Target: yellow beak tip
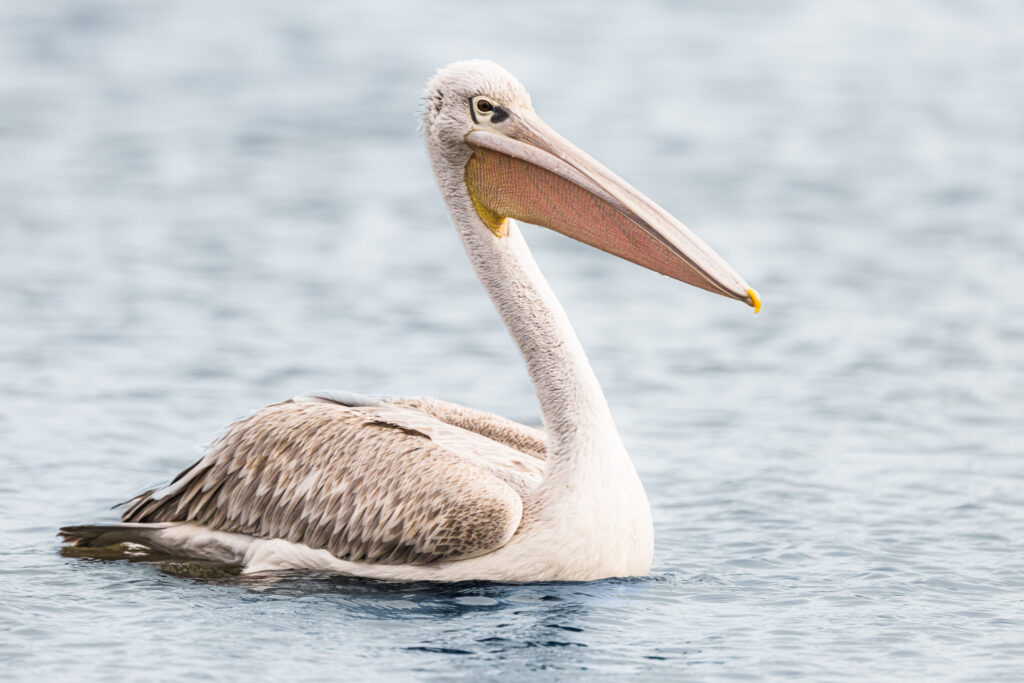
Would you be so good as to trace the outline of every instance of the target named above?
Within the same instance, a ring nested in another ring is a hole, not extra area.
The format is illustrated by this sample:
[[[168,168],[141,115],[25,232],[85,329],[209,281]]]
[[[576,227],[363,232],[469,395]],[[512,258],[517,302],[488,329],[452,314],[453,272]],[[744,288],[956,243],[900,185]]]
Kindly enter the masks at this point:
[[[762,303],[757,291],[752,288],[748,288],[746,292],[751,301],[751,305],[753,306],[755,314],[759,313],[761,309]]]

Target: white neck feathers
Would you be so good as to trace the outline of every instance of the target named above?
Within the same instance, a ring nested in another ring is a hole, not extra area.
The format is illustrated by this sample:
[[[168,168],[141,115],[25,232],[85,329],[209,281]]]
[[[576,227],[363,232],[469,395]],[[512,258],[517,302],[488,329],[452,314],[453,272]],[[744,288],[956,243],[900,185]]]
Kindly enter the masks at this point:
[[[518,226],[510,219],[508,237],[497,238],[484,224],[474,208],[462,178],[440,179],[442,190],[471,263],[524,357],[529,374],[536,390],[549,443],[545,483],[584,484],[582,480],[603,474],[635,474],[612,419],[608,405],[584,351],[564,311],[533,258]]]
[[[549,446],[541,485],[524,504],[524,524],[545,531],[535,538],[545,549],[542,555],[554,561],[561,557],[601,559],[599,575],[642,574],[649,570],[654,545],[650,509],[641,483],[612,420],[609,407],[588,360],[566,314],[536,264],[517,225],[510,219],[508,237],[498,238],[484,224],[474,208],[464,180],[465,158],[447,159],[428,136],[428,147],[439,184],[471,263],[525,359],[539,401]],[[570,547],[565,553],[548,553],[553,547]],[[589,566],[580,576],[590,576],[595,568]]]

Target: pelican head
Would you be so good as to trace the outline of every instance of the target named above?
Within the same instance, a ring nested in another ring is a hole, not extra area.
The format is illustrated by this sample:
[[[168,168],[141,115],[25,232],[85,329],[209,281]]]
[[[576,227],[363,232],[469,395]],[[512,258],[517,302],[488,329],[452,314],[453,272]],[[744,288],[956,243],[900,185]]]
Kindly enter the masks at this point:
[[[428,84],[423,107],[423,128],[430,155],[443,192],[454,212],[452,197],[468,197],[481,225],[490,231],[493,240],[508,238],[508,218],[543,226],[659,273],[703,289],[747,303],[759,311],[760,297],[722,258],[677,219],[546,125],[533,110],[529,95],[520,82],[499,65],[484,59],[456,62],[438,71]]]

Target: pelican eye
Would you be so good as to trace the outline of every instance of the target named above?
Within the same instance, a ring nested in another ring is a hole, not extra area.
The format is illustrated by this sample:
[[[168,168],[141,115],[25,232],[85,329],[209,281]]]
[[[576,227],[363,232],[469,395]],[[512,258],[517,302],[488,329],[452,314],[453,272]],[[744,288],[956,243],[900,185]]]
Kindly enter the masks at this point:
[[[509,112],[485,96],[478,96],[471,98],[470,103],[471,115],[475,123],[500,123],[509,117]]]

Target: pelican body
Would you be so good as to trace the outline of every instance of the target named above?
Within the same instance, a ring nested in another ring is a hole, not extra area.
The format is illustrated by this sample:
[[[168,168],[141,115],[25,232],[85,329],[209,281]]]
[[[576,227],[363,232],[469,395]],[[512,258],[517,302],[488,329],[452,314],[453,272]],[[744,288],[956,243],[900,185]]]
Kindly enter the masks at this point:
[[[759,297],[722,258],[664,210],[552,130],[535,113],[525,88],[505,70],[492,62],[477,60],[449,64],[428,81],[421,122],[432,169],[471,264],[523,355],[540,404],[544,431],[433,398],[376,398],[335,391],[313,392],[260,410],[230,426],[203,457],[165,486],[128,500],[121,524],[65,527],[61,532],[67,543],[91,548],[131,542],[178,556],[241,564],[246,572],[302,568],[394,581],[552,581],[647,575],[653,558],[653,528],[646,494],[614,424],[606,399],[567,317],[531,255],[516,219],[543,226],[675,279],[759,308]]]

